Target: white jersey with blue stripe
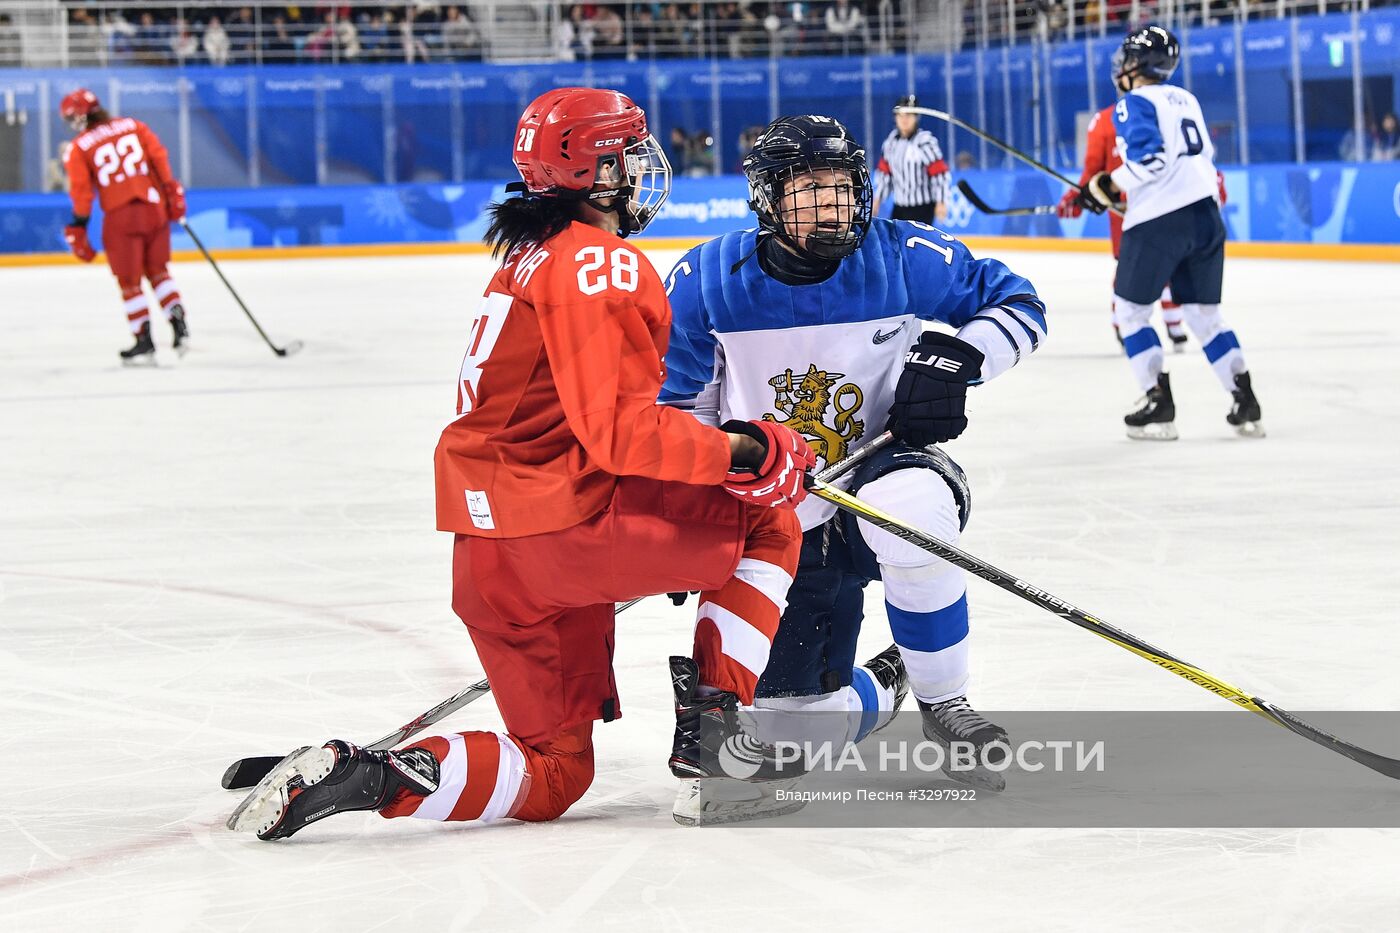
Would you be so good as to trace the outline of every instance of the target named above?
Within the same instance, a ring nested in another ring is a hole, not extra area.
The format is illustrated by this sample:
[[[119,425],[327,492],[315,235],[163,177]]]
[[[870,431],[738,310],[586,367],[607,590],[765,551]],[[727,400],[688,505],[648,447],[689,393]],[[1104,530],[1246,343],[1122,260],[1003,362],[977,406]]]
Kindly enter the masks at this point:
[[[1215,152],[1199,102],[1189,91],[1172,85],[1156,84],[1137,87],[1119,100],[1114,110],[1117,151],[1124,163],[1111,173],[1112,181],[1128,195],[1123,230],[1207,198],[1219,198],[1214,160]]]
[[[921,321],[941,322],[955,328],[959,337],[983,352],[982,382],[995,377],[1038,348],[1047,333],[1045,309],[1030,282],[994,259],[975,259],[960,240],[916,222],[875,219],[861,247],[822,283],[788,286],[766,274],[755,257],[731,269],[755,251],[755,230],[732,232],[688,251],[672,270],[667,283],[673,318],[661,403],[690,409],[710,425],[730,419],[774,419],[804,434],[822,464],[839,460],[884,429],[905,356],[923,329]],[[797,510],[805,530],[820,525],[835,512],[826,501],[810,497]]]

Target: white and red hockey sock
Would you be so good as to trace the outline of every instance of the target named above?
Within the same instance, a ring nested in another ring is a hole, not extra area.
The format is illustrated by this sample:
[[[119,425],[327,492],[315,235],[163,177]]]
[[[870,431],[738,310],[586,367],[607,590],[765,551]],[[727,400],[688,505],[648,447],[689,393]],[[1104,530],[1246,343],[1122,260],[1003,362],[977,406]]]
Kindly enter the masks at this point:
[[[136,335],[149,320],[149,306],[148,301],[139,283],[134,285],[122,285],[121,290],[126,314],[131,332]]]
[[[470,732],[444,736],[435,736],[414,743],[407,748],[425,748],[438,760],[440,770],[437,790],[426,796],[402,794],[379,812],[386,817],[411,817],[439,821],[491,821],[511,816],[519,806],[526,781],[525,755],[520,746],[507,734],[487,732]]]
[[[172,278],[168,272],[164,271],[150,278],[150,282],[155,296],[167,320],[171,318],[173,306],[181,303],[180,294]]]
[[[1184,327],[1182,306],[1173,301],[1170,286],[1161,295],[1161,308],[1163,321],[1172,337],[1184,334]]]
[[[422,797],[403,790],[379,813],[386,818],[409,817],[439,821],[492,821],[509,818],[525,821],[548,821],[560,817],[591,785],[594,769],[590,722],[567,729],[553,738],[530,746],[508,733],[472,732],[426,738],[407,747],[427,749],[439,762],[438,789]]]
[[[765,537],[750,541],[733,576],[719,589],[701,593],[694,637],[694,657],[698,665],[701,686],[734,693],[741,704],[752,704],[758,680],[765,668],[792,581],[785,552],[797,548],[783,539]]]

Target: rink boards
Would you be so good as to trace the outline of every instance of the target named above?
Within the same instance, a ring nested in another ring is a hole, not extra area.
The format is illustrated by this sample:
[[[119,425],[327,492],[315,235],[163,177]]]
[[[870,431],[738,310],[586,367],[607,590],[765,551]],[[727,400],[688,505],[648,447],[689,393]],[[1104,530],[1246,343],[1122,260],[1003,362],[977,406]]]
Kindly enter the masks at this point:
[[[448,184],[190,190],[190,222],[209,247],[228,257],[422,255],[481,251],[489,204],[505,198],[503,182]],[[1400,163],[1351,165],[1320,163],[1233,168],[1225,172],[1228,200],[1223,210],[1234,256],[1400,261]],[[1108,225],[1104,216],[991,216],[978,212],[954,189],[944,229],[981,248],[1098,252],[1106,249]],[[679,249],[754,222],[742,176],[676,179],[670,199],[646,233],[650,245]],[[9,195],[0,198],[0,266],[70,261],[61,235],[72,209],[64,193]],[[1038,173],[987,170],[959,172],[988,204],[1001,208],[1056,203],[1064,189]],[[194,251],[190,238],[177,228],[173,245],[177,253]],[[99,221],[93,243],[101,248]]]

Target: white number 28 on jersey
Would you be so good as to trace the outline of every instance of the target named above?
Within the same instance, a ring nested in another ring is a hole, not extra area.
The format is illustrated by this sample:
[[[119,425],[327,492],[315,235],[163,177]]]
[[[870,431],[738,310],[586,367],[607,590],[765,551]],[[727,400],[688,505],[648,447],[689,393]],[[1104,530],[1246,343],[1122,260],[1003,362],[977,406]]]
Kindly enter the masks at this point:
[[[583,263],[577,274],[578,287],[584,295],[594,295],[606,289],[610,281],[613,288],[623,291],[636,292],[638,285],[638,274],[637,255],[628,249],[618,248],[611,251],[609,269],[605,272],[602,267],[609,261],[605,257],[605,249],[600,246],[589,246],[579,250],[575,256],[575,260]]]
[[[483,365],[492,353],[499,338],[513,301],[511,296],[499,293],[490,293],[486,297],[477,316],[472,323],[469,334],[468,345],[459,376],[458,415],[464,415],[474,410],[479,401],[478,389]]]

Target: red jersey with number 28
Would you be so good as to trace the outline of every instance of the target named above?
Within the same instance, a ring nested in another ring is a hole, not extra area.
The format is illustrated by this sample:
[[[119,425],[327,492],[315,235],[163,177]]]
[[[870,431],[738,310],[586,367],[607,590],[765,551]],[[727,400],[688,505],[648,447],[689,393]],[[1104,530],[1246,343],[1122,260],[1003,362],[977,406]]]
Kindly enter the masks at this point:
[[[116,118],[89,129],[76,137],[67,149],[64,160],[70,183],[70,193],[76,217],[90,216],[95,193],[105,213],[128,203],[138,201],[159,204],[163,201],[162,185],[173,178],[166,150],[154,132],[141,121],[131,118]]]
[[[470,328],[457,388],[457,417],[443,431],[435,455],[438,528],[442,530],[487,537],[514,538],[579,525],[609,503],[618,475],[634,475],[697,485],[718,485],[731,465],[727,436],[680,410],[657,405],[672,318],[662,282],[646,257],[615,235],[577,221],[542,245],[529,244],[514,251],[492,279]]]

